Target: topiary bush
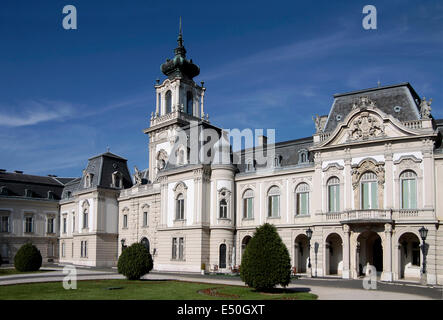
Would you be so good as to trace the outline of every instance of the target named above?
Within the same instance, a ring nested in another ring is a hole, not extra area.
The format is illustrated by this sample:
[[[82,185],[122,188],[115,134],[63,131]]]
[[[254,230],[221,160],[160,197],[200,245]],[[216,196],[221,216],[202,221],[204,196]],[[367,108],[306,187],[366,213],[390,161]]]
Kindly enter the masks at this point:
[[[259,291],[267,291],[279,284],[285,288],[290,282],[291,268],[290,257],[287,248],[277,232],[275,226],[267,223],[257,228],[253,236],[246,247],[242,257],[240,269],[240,278],[250,287],[252,287]]]
[[[42,264],[42,257],[40,252],[35,245],[30,243],[26,243],[18,250],[14,258],[14,266],[16,270],[22,272],[35,271],[39,270]]]
[[[124,275],[127,279],[132,280],[138,280],[144,275],[148,273],[152,270],[153,266],[153,260],[151,255],[143,244],[139,243],[135,243],[130,246],[124,249],[118,260],[118,272]]]

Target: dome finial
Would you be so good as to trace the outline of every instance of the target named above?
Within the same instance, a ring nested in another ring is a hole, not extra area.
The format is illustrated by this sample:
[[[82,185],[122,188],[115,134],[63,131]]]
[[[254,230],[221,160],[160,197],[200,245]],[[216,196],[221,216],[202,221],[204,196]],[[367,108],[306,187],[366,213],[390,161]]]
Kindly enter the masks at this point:
[[[183,47],[182,29],[182,19],[180,15],[179,22],[179,33],[177,41],[179,46],[179,47]]]

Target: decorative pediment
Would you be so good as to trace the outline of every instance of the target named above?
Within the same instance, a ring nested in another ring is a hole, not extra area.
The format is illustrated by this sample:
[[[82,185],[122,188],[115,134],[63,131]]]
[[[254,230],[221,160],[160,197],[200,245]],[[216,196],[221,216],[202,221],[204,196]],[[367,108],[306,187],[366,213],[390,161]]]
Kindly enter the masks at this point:
[[[384,125],[381,120],[368,112],[363,112],[352,121],[349,129],[347,133],[348,135],[347,140],[351,141],[362,140],[368,140],[368,139],[380,137],[385,135],[384,129]]]
[[[174,190],[175,193],[181,193],[187,190],[187,187],[185,183],[184,182],[180,182],[176,184],[173,190]]]
[[[344,167],[335,162],[333,163],[329,163],[325,168],[324,167],[322,171],[324,172],[331,171],[340,171],[344,169]]]

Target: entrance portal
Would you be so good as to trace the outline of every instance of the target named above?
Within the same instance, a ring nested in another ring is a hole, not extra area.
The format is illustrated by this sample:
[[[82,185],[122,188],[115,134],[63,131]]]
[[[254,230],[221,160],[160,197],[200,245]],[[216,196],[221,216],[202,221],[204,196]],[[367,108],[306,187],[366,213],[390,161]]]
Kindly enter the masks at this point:
[[[364,269],[368,264],[374,266],[376,269],[377,273],[381,273],[383,270],[383,253],[382,242],[380,236],[376,232],[372,231],[366,231],[361,233],[357,239],[357,252],[358,272],[359,276],[364,275]]]

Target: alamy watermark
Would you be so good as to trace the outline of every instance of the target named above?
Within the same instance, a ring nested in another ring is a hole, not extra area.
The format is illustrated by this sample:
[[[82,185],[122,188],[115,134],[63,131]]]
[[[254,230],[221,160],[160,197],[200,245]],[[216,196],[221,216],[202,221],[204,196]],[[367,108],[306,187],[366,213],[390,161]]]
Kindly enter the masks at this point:
[[[75,267],[73,266],[65,266],[63,269],[63,274],[67,275],[63,278],[63,288],[66,290],[77,289],[77,271]]]

